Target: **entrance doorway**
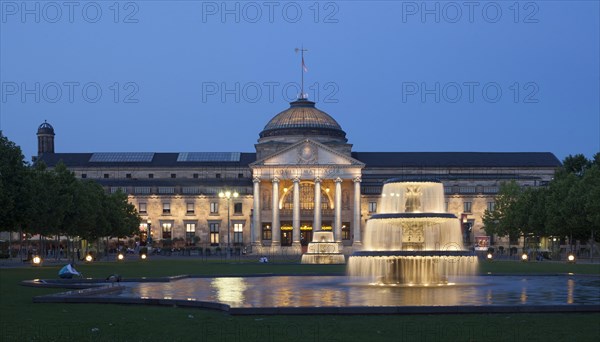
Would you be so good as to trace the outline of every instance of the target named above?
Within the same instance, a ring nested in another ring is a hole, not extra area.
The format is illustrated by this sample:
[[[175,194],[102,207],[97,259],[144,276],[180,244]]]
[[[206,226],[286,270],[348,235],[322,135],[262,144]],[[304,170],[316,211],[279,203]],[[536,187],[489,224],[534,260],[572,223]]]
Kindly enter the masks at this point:
[[[293,233],[292,230],[281,230],[281,246],[291,246],[292,244],[293,239],[292,238]]]
[[[300,233],[300,237],[301,245],[303,246],[307,246],[310,241],[311,243],[313,234],[312,227],[310,226],[307,227],[301,227],[306,229],[305,230],[301,230]]]

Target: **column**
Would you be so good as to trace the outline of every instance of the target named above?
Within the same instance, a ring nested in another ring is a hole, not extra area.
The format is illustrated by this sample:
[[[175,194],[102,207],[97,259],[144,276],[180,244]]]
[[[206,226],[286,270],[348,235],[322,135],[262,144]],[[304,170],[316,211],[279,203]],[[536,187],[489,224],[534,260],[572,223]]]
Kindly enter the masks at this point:
[[[279,206],[279,179],[275,177],[272,180],[272,240],[272,246],[280,246],[281,231],[280,229]]]
[[[313,232],[320,231],[322,226],[321,217],[321,180],[318,176],[314,181],[315,183],[314,187],[315,191],[314,196],[314,216],[312,228],[313,228]]]
[[[334,199],[335,203],[334,218],[334,238],[336,243],[341,243],[341,225],[342,227],[341,218],[341,200],[342,196],[341,191],[341,187],[342,179],[339,177],[335,179],[335,195]]]
[[[361,202],[360,198],[361,194],[360,185],[362,177],[358,176],[353,179],[354,183],[354,202],[353,233],[353,246],[362,246],[361,237]]]
[[[261,246],[262,234],[261,209],[260,206],[260,177],[254,177],[253,180],[254,185],[253,190],[253,230],[251,240],[252,246]]]
[[[300,246],[300,187],[299,185],[301,180],[297,177],[293,179],[293,239],[292,246]]]

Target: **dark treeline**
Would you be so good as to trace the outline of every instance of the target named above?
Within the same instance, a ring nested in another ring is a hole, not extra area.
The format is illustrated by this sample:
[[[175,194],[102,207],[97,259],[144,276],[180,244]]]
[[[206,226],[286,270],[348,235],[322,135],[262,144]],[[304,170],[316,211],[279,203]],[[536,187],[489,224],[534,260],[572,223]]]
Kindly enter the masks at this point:
[[[0,231],[9,231],[32,235],[39,234],[45,236],[67,236],[71,242],[75,236],[92,242],[103,237],[117,237],[122,238],[134,235],[139,230],[140,218],[134,206],[128,202],[126,194],[119,192],[108,195],[99,184],[93,181],[76,179],[73,173],[61,162],[53,169],[48,169],[42,162],[31,166],[26,162],[20,148],[0,132]]]
[[[566,157],[561,168],[557,169],[553,178],[547,186],[522,188],[514,181],[502,184],[495,202],[494,210],[484,212],[483,222],[487,233],[502,236],[509,236],[512,242],[520,236],[552,236],[569,239],[571,244],[576,240],[584,242],[590,240],[600,241],[600,153],[596,153],[593,159],[589,160],[581,154]]]

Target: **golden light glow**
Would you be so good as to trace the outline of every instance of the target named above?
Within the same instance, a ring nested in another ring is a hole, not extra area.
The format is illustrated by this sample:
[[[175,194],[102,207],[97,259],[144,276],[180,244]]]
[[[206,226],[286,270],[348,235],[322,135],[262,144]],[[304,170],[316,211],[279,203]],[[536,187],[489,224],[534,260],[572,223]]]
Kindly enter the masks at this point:
[[[227,303],[236,304],[240,304],[244,302],[245,298],[244,293],[247,288],[244,278],[236,278],[232,277],[230,278],[215,278],[211,283],[212,289],[216,290],[216,295],[219,301]]]
[[[522,261],[527,261],[528,259],[528,255],[525,253],[523,253],[521,257]]]
[[[140,257],[143,261],[144,260],[147,258],[147,255],[145,254],[141,254]]]
[[[123,253],[119,253],[117,256],[117,259],[120,261],[124,260],[124,255]]]
[[[93,260],[93,258],[91,254],[87,254],[85,258],[85,261],[88,262],[92,262]]]
[[[487,255],[487,259],[490,260],[494,259],[493,258],[493,257],[492,253],[488,253]]]
[[[239,195],[239,193],[235,192],[228,191],[224,192],[221,191],[218,195],[221,198],[225,198],[229,199],[233,196],[235,198],[237,198]]]
[[[570,253],[567,258],[568,262],[569,262],[573,263],[575,260],[575,255],[571,253]]]
[[[37,256],[34,256],[32,260],[33,264],[36,265],[40,265],[42,261],[41,257]]]

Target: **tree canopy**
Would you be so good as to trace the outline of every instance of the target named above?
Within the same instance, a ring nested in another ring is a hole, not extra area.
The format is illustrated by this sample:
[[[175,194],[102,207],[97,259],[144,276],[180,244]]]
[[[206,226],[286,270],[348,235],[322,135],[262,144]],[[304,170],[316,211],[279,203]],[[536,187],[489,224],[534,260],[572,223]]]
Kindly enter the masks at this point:
[[[570,237],[574,240],[588,240],[593,234],[597,240],[600,230],[600,153],[597,153],[590,161],[581,154],[566,157],[561,168],[556,170],[554,177],[547,187],[530,187],[522,190],[517,183],[513,181],[501,185],[494,210],[490,211],[485,211],[483,219],[486,233],[502,236],[518,234],[525,235]]]
[[[140,218],[134,206],[128,202],[127,195],[121,193],[107,194],[97,182],[80,180],[60,161],[53,169],[48,169],[42,161],[30,166],[26,163],[19,147],[0,133],[0,231],[22,231],[29,234],[53,235],[78,236],[85,239],[92,240],[105,236],[116,237],[133,236],[139,227]]]

